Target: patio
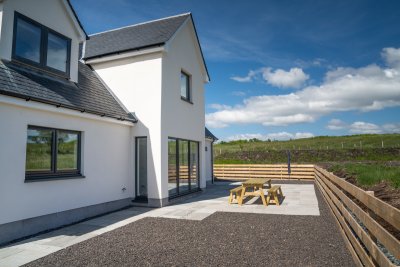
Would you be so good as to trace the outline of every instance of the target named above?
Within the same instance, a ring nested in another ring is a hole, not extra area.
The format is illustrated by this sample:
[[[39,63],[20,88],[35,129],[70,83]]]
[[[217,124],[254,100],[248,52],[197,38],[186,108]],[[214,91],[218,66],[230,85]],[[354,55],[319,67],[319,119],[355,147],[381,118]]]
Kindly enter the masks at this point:
[[[278,265],[306,265],[310,266],[325,265],[350,266],[354,264],[332,215],[320,192],[315,189],[313,182],[289,182],[273,181],[273,184],[281,184],[285,198],[280,206],[271,205],[264,207],[260,199],[246,199],[243,206],[228,203],[229,188],[233,188],[236,183],[220,182],[210,186],[204,192],[179,200],[173,205],[158,209],[133,207],[72,225],[19,242],[0,249],[0,266],[16,266],[28,263],[28,266],[45,266],[146,265],[235,265],[272,263]]]

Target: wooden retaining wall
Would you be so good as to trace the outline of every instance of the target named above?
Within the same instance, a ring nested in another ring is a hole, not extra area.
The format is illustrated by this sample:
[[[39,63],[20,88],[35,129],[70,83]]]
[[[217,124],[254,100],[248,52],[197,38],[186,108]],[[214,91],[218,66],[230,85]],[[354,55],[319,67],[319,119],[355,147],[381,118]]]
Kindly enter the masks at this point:
[[[288,164],[214,164],[214,176],[219,179],[232,180],[240,180],[252,178],[260,178],[283,179],[314,179],[314,165],[299,164],[291,165],[291,174],[288,173]]]
[[[219,179],[240,180],[252,178],[290,179],[315,180],[315,183],[322,193],[337,221],[346,244],[355,262],[359,266],[395,266],[380,248],[384,247],[391,255],[400,260],[400,241],[382,225],[387,225],[396,231],[400,231],[400,210],[386,203],[358,187],[317,166],[300,164],[291,166],[291,175],[288,174],[287,164],[276,165],[254,164],[214,164],[214,176]]]

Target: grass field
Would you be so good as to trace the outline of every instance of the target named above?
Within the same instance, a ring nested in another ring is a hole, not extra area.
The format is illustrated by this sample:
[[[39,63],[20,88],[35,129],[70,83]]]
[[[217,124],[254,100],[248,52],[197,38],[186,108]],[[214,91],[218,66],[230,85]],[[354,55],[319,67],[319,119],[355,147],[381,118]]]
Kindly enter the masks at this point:
[[[223,142],[214,146],[214,164],[270,164],[287,163],[288,159],[287,150],[290,150],[292,163],[309,163],[314,164],[329,163],[330,171],[337,173],[349,174],[356,178],[358,184],[367,187],[386,181],[395,188],[400,188],[400,164],[387,164],[390,162],[400,163],[400,134],[388,134],[378,135],[364,135],[342,136],[335,137],[327,136],[309,138],[285,141],[259,141],[259,140]]]
[[[329,171],[336,173],[346,173],[355,177],[360,185],[367,186],[372,186],[381,182],[386,181],[394,188],[400,188],[400,166],[390,166],[380,163],[362,164],[364,163],[346,163],[344,164],[336,164],[329,168]]]
[[[280,150],[320,150],[343,149],[368,149],[389,148],[400,148],[400,134],[372,134],[368,135],[333,136],[322,136],[285,141],[262,141],[254,139],[252,140],[243,140],[227,142],[221,142],[214,146],[214,153],[219,154],[224,152],[247,151]]]

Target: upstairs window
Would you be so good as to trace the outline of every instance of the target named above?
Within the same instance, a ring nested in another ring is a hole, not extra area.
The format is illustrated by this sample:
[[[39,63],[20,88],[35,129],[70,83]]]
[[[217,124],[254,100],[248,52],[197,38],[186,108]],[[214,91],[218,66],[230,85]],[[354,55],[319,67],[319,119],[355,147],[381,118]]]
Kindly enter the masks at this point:
[[[12,58],[23,63],[29,64],[60,75],[67,78],[69,77],[70,53],[71,40],[64,36],[16,12],[14,20],[14,33]]]
[[[186,101],[192,103],[191,94],[191,87],[190,89],[191,83],[191,76],[186,73],[182,71],[181,72],[181,77],[180,81],[181,91],[181,99]]]
[[[40,57],[41,35],[41,26],[30,23],[20,18],[17,18],[15,34],[16,35],[15,40],[15,56],[18,57],[35,62],[36,63],[40,63]]]

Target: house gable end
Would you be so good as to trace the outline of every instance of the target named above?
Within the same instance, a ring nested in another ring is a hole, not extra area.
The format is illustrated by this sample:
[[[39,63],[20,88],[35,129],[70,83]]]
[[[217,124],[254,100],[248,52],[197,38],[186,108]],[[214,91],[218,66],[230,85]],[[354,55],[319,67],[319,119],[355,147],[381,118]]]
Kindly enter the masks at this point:
[[[172,37],[165,44],[166,49],[167,53],[170,47],[173,43],[177,35],[178,35],[182,32],[185,27],[189,27],[191,34],[191,40],[193,44],[196,49],[196,55],[199,63],[203,70],[204,82],[209,82],[210,78],[202,49],[200,43],[197,33],[197,32],[192,15],[191,13],[190,15],[185,21],[178,29]]]

